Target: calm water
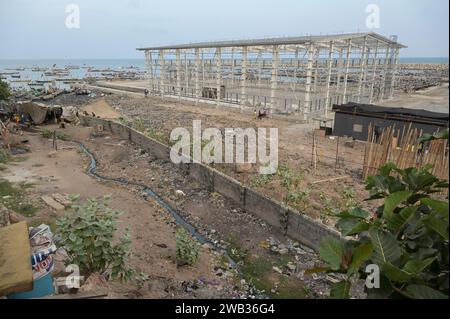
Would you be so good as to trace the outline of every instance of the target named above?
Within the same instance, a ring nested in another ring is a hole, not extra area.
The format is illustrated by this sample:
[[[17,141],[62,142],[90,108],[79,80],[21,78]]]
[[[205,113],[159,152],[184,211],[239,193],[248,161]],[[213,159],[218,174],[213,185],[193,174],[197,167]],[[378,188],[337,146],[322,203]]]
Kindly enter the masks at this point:
[[[35,67],[51,67],[56,64],[56,68],[63,68],[66,66],[88,66],[96,68],[110,68],[116,70],[132,66],[143,69],[145,66],[144,58],[140,59],[98,59],[62,60],[55,59],[55,60],[0,60],[0,70],[7,68],[26,67],[24,68]],[[441,64],[449,64],[449,57],[409,57],[407,58],[400,58],[399,63],[418,63]]]
[[[14,89],[30,88],[22,81],[52,81],[41,85],[46,88],[51,86],[63,89],[71,85],[57,80],[59,78],[76,78],[80,79],[91,76],[97,77],[102,76],[101,72],[88,72],[87,67],[101,70],[105,72],[112,71],[139,71],[143,72],[145,68],[145,63],[144,58],[140,59],[63,59],[41,60],[0,60],[0,73],[19,72],[20,78],[15,78],[10,74],[5,74],[1,75],[10,85]],[[449,57],[420,57],[416,58],[400,58],[399,63],[405,64],[410,63],[445,64],[449,63]],[[50,68],[62,69],[72,66],[81,67],[77,69],[69,69],[67,76],[47,76],[42,72],[34,72],[30,69],[34,67],[45,68]],[[20,71],[7,69],[24,68],[25,69]]]

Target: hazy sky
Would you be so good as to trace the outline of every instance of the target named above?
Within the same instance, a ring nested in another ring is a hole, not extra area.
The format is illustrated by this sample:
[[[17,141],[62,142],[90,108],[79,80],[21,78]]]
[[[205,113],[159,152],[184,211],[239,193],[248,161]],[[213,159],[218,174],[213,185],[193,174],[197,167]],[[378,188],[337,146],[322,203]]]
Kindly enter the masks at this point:
[[[271,36],[288,36],[366,31],[367,5],[376,3],[380,9],[380,28],[370,30],[386,36],[394,34],[399,35],[399,42],[410,46],[400,54],[405,57],[449,57],[449,4],[448,0],[284,0],[90,0],[0,0],[0,23],[1,37],[0,58],[19,59],[70,58],[141,58],[143,53],[136,52],[135,47],[212,40],[255,38]],[[65,10],[67,5],[73,3],[80,7],[80,29],[67,29],[65,23],[68,14]]]

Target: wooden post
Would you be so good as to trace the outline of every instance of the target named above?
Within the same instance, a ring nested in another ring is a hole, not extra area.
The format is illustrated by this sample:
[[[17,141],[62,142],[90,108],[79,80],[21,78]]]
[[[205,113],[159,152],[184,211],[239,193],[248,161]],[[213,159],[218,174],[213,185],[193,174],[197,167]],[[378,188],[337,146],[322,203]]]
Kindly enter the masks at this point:
[[[338,161],[339,145],[340,137],[338,137],[337,140],[336,155],[335,168],[335,172],[337,172]]]
[[[57,144],[56,132],[54,129],[53,134],[53,147],[56,151],[58,149]]]

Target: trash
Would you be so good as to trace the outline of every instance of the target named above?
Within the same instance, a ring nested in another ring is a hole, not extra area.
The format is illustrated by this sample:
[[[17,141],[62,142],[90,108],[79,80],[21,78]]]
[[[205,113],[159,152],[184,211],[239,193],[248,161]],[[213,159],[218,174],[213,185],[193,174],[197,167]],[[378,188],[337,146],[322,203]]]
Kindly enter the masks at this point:
[[[296,265],[295,266],[292,262],[288,262],[287,267],[290,271],[294,272],[296,269],[297,268]]]
[[[186,195],[183,191],[179,190],[176,190],[175,193],[178,197],[185,197]]]
[[[277,266],[273,266],[272,269],[276,272],[280,274],[283,274],[282,270],[278,267]]]
[[[267,242],[269,241],[263,240],[259,242],[259,246],[263,248],[268,249],[270,248],[270,244]]]
[[[45,224],[42,224],[38,226],[29,228],[29,238],[31,249],[31,260],[34,284],[35,286],[39,287],[36,282],[40,283],[42,291],[36,292],[38,293],[49,292],[51,289],[54,294],[53,281],[51,274],[54,269],[54,261],[53,256],[57,250],[56,246],[53,242],[53,234],[49,226]],[[53,289],[48,288],[49,280],[51,283]]]

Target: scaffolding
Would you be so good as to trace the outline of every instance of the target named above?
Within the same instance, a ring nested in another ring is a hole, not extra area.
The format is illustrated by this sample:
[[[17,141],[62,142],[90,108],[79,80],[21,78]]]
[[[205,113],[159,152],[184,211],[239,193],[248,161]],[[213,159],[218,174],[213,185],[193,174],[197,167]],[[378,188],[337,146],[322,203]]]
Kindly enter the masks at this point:
[[[196,103],[207,102],[221,106],[230,104],[243,110],[248,108],[265,110],[271,114],[298,114],[306,120],[316,117],[328,117],[333,104],[343,104],[348,102],[365,103],[373,103],[392,98],[394,93],[394,85],[398,64],[399,50],[406,47],[398,43],[396,37],[387,38],[375,33],[356,33],[335,35],[277,38],[250,40],[211,42],[142,48],[136,49],[145,52],[146,74],[150,94],[166,97],[174,97],[179,100],[187,99]]]

